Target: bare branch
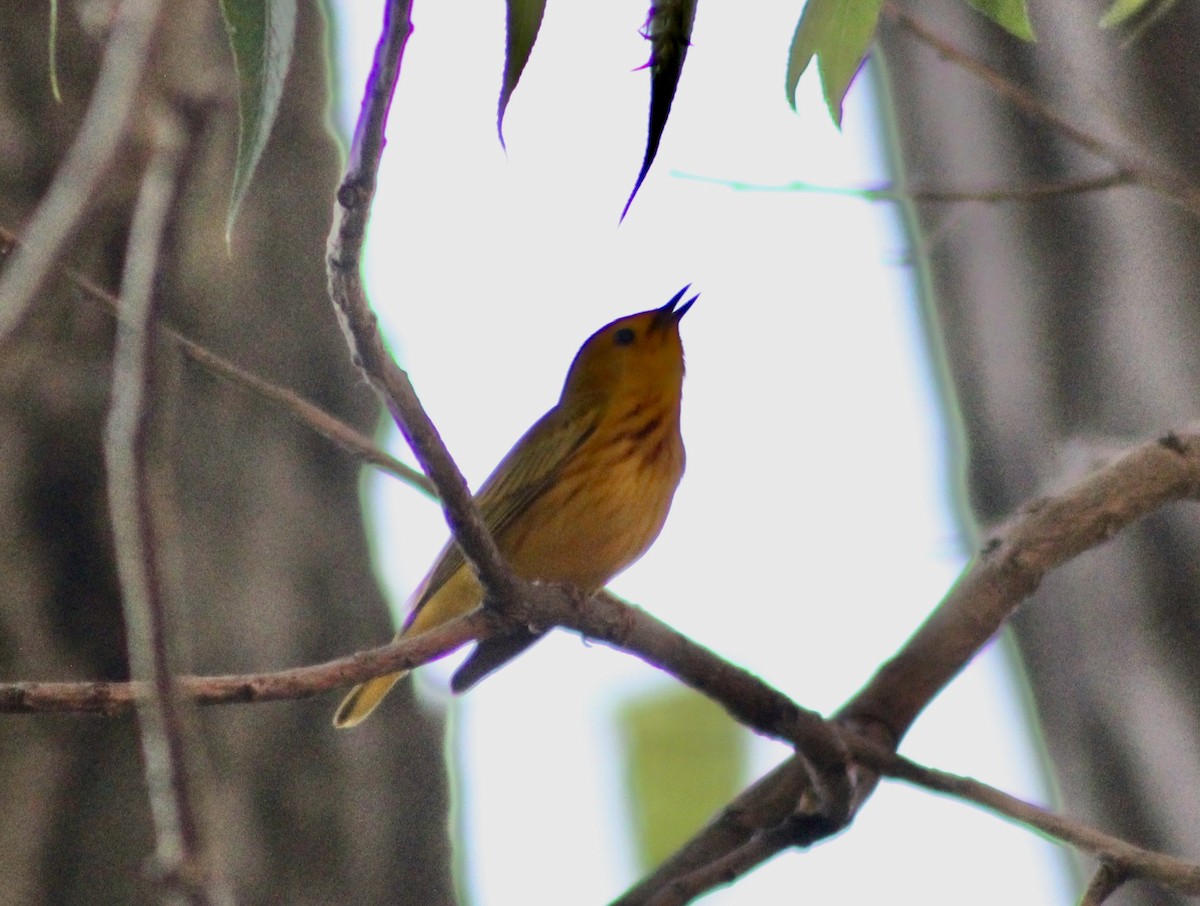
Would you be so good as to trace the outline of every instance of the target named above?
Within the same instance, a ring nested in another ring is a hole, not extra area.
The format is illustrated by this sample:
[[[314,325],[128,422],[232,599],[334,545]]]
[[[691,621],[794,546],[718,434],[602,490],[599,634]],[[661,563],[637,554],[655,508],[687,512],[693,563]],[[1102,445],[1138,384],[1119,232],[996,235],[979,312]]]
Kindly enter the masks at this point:
[[[202,837],[184,719],[171,674],[165,600],[151,496],[148,455],[154,374],[152,335],[149,329],[159,304],[154,285],[168,220],[178,198],[178,178],[187,135],[176,115],[163,112],[154,121],[154,150],[138,196],[131,227],[122,282],[125,318],[117,334],[114,358],[112,400],[104,444],[109,500],[131,675],[148,679],[153,695],[141,699],[138,709],[146,780],[157,839],[157,876],[174,895],[194,904],[232,903],[230,892],[213,875]]]
[[[1023,801],[979,781],[922,766],[873,746],[871,751],[851,743],[856,758],[862,758],[887,776],[899,779],[976,804],[988,810],[1026,825],[1095,857],[1111,867],[1108,878],[1093,882],[1099,891],[1101,884],[1110,884],[1109,893],[1126,877],[1136,877],[1154,882],[1166,888],[1190,895],[1200,895],[1200,866],[1139,847],[1079,822]]]
[[[161,0],[127,0],[121,3],[113,21],[99,76],[85,118],[79,127],[76,140],[27,227],[28,235],[37,237],[36,244],[21,248],[0,277],[0,343],[15,329],[67,240],[73,233],[95,191],[106,174],[126,132],[128,119],[135,107],[160,13]]]

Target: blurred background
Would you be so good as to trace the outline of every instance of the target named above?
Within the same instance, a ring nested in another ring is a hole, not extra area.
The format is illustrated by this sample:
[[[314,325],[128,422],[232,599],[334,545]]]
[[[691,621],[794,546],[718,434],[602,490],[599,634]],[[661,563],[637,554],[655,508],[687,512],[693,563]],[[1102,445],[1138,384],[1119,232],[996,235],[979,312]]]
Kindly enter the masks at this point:
[[[1198,233],[1188,198],[1165,198],[1130,184],[1084,193],[1081,183],[1144,165],[1196,182],[1196,11],[1185,4],[1147,3],[1131,27],[1100,29],[1101,7],[1076,1],[1030,10],[1038,42],[1022,43],[958,0],[922,4],[921,15],[955,47],[1002,72],[1035,100],[1020,111],[888,13],[835,131],[810,72],[791,111],[782,84],[800,0],[732,9],[702,5],[659,157],[623,223],[618,220],[643,155],[648,94],[645,6],[621,0],[585,11],[552,1],[498,141],[495,122],[504,46],[502,3],[417,7],[391,120],[368,244],[367,280],[388,339],[469,480],[476,486],[527,426],[553,404],[578,344],[611,318],[660,305],[687,282],[702,296],[682,325],[688,368],[682,417],[689,466],[662,537],[612,588],[812,709],[834,711],[897,649],[953,583],[985,526],[1082,475],[1120,448],[1194,419]],[[358,731],[335,734],[328,723],[336,698],[201,711],[194,749],[214,858],[244,903],[586,903],[610,901],[730,797],[788,755],[783,747],[751,736],[637,660],[558,632],[460,700],[447,696],[448,665],[425,667]],[[381,19],[381,3],[300,4],[295,53],[277,123],[228,245],[224,225],[237,140],[236,80],[218,5],[194,2],[161,17],[138,111],[61,263],[116,291],[155,103],[167,96],[193,103],[195,162],[159,278],[168,324],[248,369],[295,390],[404,453],[348,358],[327,298],[323,258],[340,161],[333,131],[348,135]],[[411,489],[362,469],[303,426],[182,357],[161,343],[153,454],[179,671],[232,674],[313,663],[385,641],[447,533],[438,509]],[[1056,807],[1141,844],[1197,859],[1197,528],[1194,507],[1171,507],[1050,576],[1001,642],[985,652],[933,703],[904,740],[902,754]],[[121,679],[128,677],[100,443],[107,405],[114,320],[58,271],[0,353],[0,661],[4,680]],[[0,737],[0,903],[153,903],[161,896],[145,867],[154,842],[133,718],[10,714]],[[1090,870],[1029,832],[956,802],[885,782],[848,832],[805,853],[787,852],[705,903],[870,902],[918,892],[923,903],[1069,902]],[[0,224],[21,233],[79,131],[118,7],[94,2],[62,3],[56,47],[63,101],[49,91],[47,18],[0,20]],[[1111,903],[1174,903],[1151,888],[1131,883]],[[1088,149],[1038,112],[1040,105],[1097,139]],[[908,203],[868,201],[860,188],[901,187]],[[913,200],[946,189],[980,197],[952,203]]]

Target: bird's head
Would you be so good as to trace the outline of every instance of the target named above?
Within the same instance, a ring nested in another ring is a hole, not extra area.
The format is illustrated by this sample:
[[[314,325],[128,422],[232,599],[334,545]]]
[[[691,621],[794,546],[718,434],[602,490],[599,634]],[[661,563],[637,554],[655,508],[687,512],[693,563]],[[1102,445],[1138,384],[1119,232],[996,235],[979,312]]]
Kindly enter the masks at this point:
[[[697,299],[698,294],[679,304],[689,287],[685,286],[662,307],[617,319],[594,333],[580,348],[568,373],[561,400],[565,404],[593,404],[626,396],[637,397],[658,394],[679,398],[684,371],[684,360],[678,322]]]

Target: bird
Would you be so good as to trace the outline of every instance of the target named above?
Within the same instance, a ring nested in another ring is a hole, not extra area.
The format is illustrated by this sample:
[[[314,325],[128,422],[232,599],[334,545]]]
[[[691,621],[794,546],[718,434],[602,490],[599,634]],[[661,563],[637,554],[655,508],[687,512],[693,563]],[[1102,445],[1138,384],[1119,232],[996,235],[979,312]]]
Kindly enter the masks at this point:
[[[661,532],[685,467],[685,452],[680,429],[681,396],[685,368],[679,322],[700,294],[680,303],[690,283],[661,307],[616,319],[589,336],[573,358],[558,402],[519,439],[473,496],[484,522],[515,574],[526,580],[569,584],[591,595],[644,554]],[[396,638],[422,633],[478,608],[484,599],[482,585],[451,538],[413,594],[409,616]],[[482,640],[450,680],[453,693],[463,692],[537,641],[542,634],[522,626]],[[334,714],[334,727],[351,728],[365,719],[408,670],[375,678],[353,687]]]

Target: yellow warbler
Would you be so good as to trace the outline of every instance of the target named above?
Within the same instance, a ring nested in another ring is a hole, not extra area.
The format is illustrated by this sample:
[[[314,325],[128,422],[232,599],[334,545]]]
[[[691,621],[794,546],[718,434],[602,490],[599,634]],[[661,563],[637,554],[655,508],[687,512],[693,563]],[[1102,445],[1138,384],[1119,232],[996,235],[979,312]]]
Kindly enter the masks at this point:
[[[621,318],[600,329],[582,345],[570,368],[559,402],[525,433],[474,495],[486,525],[516,574],[526,579],[568,583],[590,593],[595,591],[648,550],[663,526],[686,461],[679,426],[684,361],[678,322],[697,297],[679,305],[687,286],[661,308]],[[399,636],[423,632],[479,607],[483,596],[481,585],[452,539],[414,594],[413,608]],[[523,628],[482,641],[452,679],[452,690],[461,692],[532,644],[540,636]],[[352,727],[365,719],[404,672],[360,683],[347,695],[333,718],[336,727]]]

